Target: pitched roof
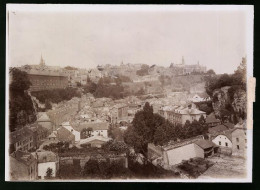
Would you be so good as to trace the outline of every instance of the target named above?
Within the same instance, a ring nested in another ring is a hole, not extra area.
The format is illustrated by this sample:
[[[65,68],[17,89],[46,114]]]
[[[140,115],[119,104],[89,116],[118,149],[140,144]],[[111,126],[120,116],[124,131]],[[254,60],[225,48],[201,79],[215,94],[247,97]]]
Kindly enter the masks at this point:
[[[223,124],[224,125],[230,129],[233,129],[235,125],[232,123],[228,122]]]
[[[218,119],[217,120],[214,114],[214,113],[212,113],[205,118],[207,119],[205,119],[207,124],[210,123],[217,123],[221,121]]]
[[[70,141],[75,140],[75,135],[70,132],[70,131],[63,127],[60,127],[57,131],[57,136],[58,140],[63,141]]]
[[[42,113],[43,114],[39,117],[40,118],[36,120],[39,122],[40,121],[41,122],[50,121],[50,119],[46,112]]]
[[[195,141],[194,144],[195,144],[202,148],[203,149],[205,149],[210,148],[215,146],[216,145],[212,142],[207,140],[201,139],[202,140]]]
[[[55,153],[51,151],[40,150],[36,152],[35,152],[34,156],[36,156],[37,160],[39,163],[54,162],[58,161],[58,157]]]
[[[31,136],[33,136],[33,131],[27,127],[24,127],[20,129],[10,133],[10,143],[13,144],[17,142],[22,141],[27,138]]]
[[[219,133],[225,131],[229,129],[225,126],[223,125],[219,125],[208,129],[208,132],[211,134]]]
[[[93,129],[94,130],[108,130],[109,126],[109,123],[107,122],[83,122],[81,123],[77,126],[73,127],[75,128],[75,130],[79,131],[83,131],[81,130],[85,128],[89,128],[89,127]]]
[[[27,152],[24,152],[19,150],[15,152],[10,155],[13,158],[22,163],[26,165],[29,165],[37,160],[35,158],[31,153]]]
[[[109,138],[102,136],[93,136],[88,138],[87,138],[80,141],[79,144],[91,143],[89,142],[96,140],[97,140],[105,142],[109,142],[108,141],[112,139],[110,138]]]

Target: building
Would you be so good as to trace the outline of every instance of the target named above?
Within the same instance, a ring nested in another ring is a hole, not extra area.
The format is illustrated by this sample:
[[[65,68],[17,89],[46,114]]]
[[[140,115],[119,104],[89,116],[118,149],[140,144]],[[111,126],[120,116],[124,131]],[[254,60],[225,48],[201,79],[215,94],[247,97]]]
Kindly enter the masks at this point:
[[[47,129],[36,123],[32,125],[31,124],[30,129],[33,133],[33,138],[34,146],[36,149],[39,148],[39,147],[43,141],[45,139],[46,139],[49,134],[49,133],[48,129]]]
[[[37,160],[37,164],[38,178],[43,179],[47,178],[46,177],[48,168],[49,168],[52,170],[52,174],[51,177],[56,177],[59,169],[59,156],[54,153],[50,151],[40,150],[38,150],[33,154]]]
[[[212,100],[211,99],[210,96],[205,93],[196,93],[190,100],[195,103],[203,102],[207,102]]]
[[[40,125],[49,131],[48,133],[50,134],[53,130],[53,125],[50,119],[50,118],[46,112],[40,112],[38,113],[38,117],[37,121],[38,125]]]
[[[93,136],[82,140],[81,140],[79,144],[81,145],[84,144],[86,145],[87,143],[90,147],[94,147],[101,148],[103,144],[109,141],[110,140],[112,139],[102,136]]]
[[[128,121],[128,109],[129,109],[128,105],[124,104],[118,104],[114,106],[110,111],[111,119],[111,123],[118,123],[122,121]]]
[[[45,65],[45,62],[43,58],[41,56],[41,60],[39,65],[38,66],[34,66],[32,65],[27,67],[23,67],[20,69],[26,72],[27,72],[28,77],[32,85],[31,85],[29,90],[32,91],[37,91],[55,89],[66,88],[68,85],[68,77],[61,72],[57,71],[57,70]]]
[[[75,142],[75,135],[70,131],[67,129],[63,127],[61,127],[57,129],[57,139],[62,142],[67,142],[71,144],[74,144]]]
[[[61,127],[65,128],[72,133],[75,137],[75,142],[78,142],[80,139],[80,132],[75,130],[76,129],[72,128],[69,122],[66,122],[62,123]]]
[[[229,152],[230,154],[237,155],[245,156],[245,154],[247,147],[247,139],[246,130],[243,128],[236,128],[228,129],[227,127],[225,131],[224,128],[222,130],[218,130],[210,135],[210,139],[219,147],[222,149],[225,149],[225,152]]]
[[[36,180],[37,178],[37,159],[30,153],[18,150],[19,151],[14,152],[9,156],[10,166],[10,180],[16,180],[20,181],[27,180]]]
[[[107,138],[108,136],[109,123],[108,122],[104,122],[100,121],[102,122],[83,122],[78,125],[79,126],[74,126],[74,129],[81,132],[84,130],[82,129],[91,129],[90,134],[92,136],[102,136]]]
[[[221,121],[220,120],[216,118],[214,113],[212,113],[206,117],[205,122],[208,127],[213,127],[221,124]]]
[[[199,121],[199,120],[202,115],[205,119],[206,117],[206,113],[195,108],[178,106],[171,106],[173,107],[165,106],[167,107],[162,107],[158,112],[161,116],[168,120],[175,125],[181,125],[183,126],[186,122],[187,120],[191,122],[192,122],[195,120]]]
[[[188,160],[191,158],[199,157],[201,158],[205,158],[210,156],[214,154],[215,150],[215,144],[210,141],[206,140],[203,139],[203,136],[196,136],[198,137],[182,140],[184,141],[176,142],[170,142],[167,144],[163,146],[156,146],[152,144],[148,144],[148,159],[152,161],[157,160],[158,163],[166,169],[168,169],[172,166],[179,164],[184,160]]]
[[[22,128],[10,133],[10,145],[9,152],[11,153],[15,151],[21,150],[26,152],[31,150],[35,148],[34,139],[33,131],[28,128],[29,127],[24,127]]]
[[[185,75],[195,73],[206,73],[206,69],[207,70],[206,66],[203,66],[199,64],[199,62],[196,64],[190,65],[186,65],[185,62],[184,57],[182,57],[182,60],[180,64],[176,64],[172,63],[170,66],[170,69],[176,71],[174,72],[178,75]]]

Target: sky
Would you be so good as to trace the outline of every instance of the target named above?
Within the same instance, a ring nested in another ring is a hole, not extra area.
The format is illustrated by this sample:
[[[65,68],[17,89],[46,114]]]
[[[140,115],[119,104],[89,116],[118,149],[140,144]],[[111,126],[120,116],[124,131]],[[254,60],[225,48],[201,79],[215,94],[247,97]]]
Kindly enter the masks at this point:
[[[142,63],[150,65],[156,64],[162,66],[168,67],[172,63],[180,63],[183,55],[186,64],[197,64],[198,62],[202,65],[207,66],[207,69],[212,69],[217,73],[233,73],[242,60],[242,57],[247,55],[246,20],[245,11],[242,9],[228,10],[213,9],[209,10],[192,9],[182,10],[165,6],[163,8],[144,6],[140,8],[128,7],[115,7],[109,6],[104,8],[81,6],[80,10],[72,8],[61,8],[53,9],[46,7],[40,7],[36,6],[32,9],[23,9],[19,6],[14,8],[9,8],[8,45],[8,57],[10,66],[19,66],[27,64],[39,64],[41,55],[45,60],[47,65],[64,67],[71,66],[82,68],[93,68],[99,65],[111,64],[112,65],[119,65],[123,60],[123,63]]]

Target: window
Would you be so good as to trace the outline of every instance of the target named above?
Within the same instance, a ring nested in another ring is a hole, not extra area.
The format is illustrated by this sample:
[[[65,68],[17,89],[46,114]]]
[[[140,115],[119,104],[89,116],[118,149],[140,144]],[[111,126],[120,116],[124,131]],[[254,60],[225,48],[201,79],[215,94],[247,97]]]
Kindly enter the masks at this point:
[[[245,143],[247,143],[247,139],[245,139]]]
[[[228,147],[228,143],[226,141],[225,146]]]
[[[238,151],[240,147],[239,146],[238,144],[237,147]]]
[[[221,145],[221,141],[219,141],[219,145]]]
[[[239,138],[236,138],[236,141],[239,142]]]

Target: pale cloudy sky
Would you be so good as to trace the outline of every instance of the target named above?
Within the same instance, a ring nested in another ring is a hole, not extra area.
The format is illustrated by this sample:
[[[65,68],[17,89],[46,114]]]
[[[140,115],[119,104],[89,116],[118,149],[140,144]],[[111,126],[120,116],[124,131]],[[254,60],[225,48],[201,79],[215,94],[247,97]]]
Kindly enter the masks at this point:
[[[99,64],[119,64],[123,61],[125,63],[145,63],[150,65],[155,64],[165,66],[169,66],[171,62],[180,63],[182,55],[184,56],[186,64],[196,64],[199,60],[199,63],[213,69],[218,73],[232,73],[241,62],[241,58],[247,54],[246,49],[246,23],[245,12],[241,9],[229,11],[225,10],[204,11],[198,10],[159,9],[146,7],[139,9],[118,8],[110,7],[102,9],[89,9],[77,11],[73,9],[56,11],[48,8],[40,10],[36,9],[24,10],[17,8],[9,9],[9,62],[11,66],[18,66],[26,64],[39,64],[41,53],[43,56],[47,65],[59,66],[63,67],[68,65],[83,68],[91,68],[95,67]]]

